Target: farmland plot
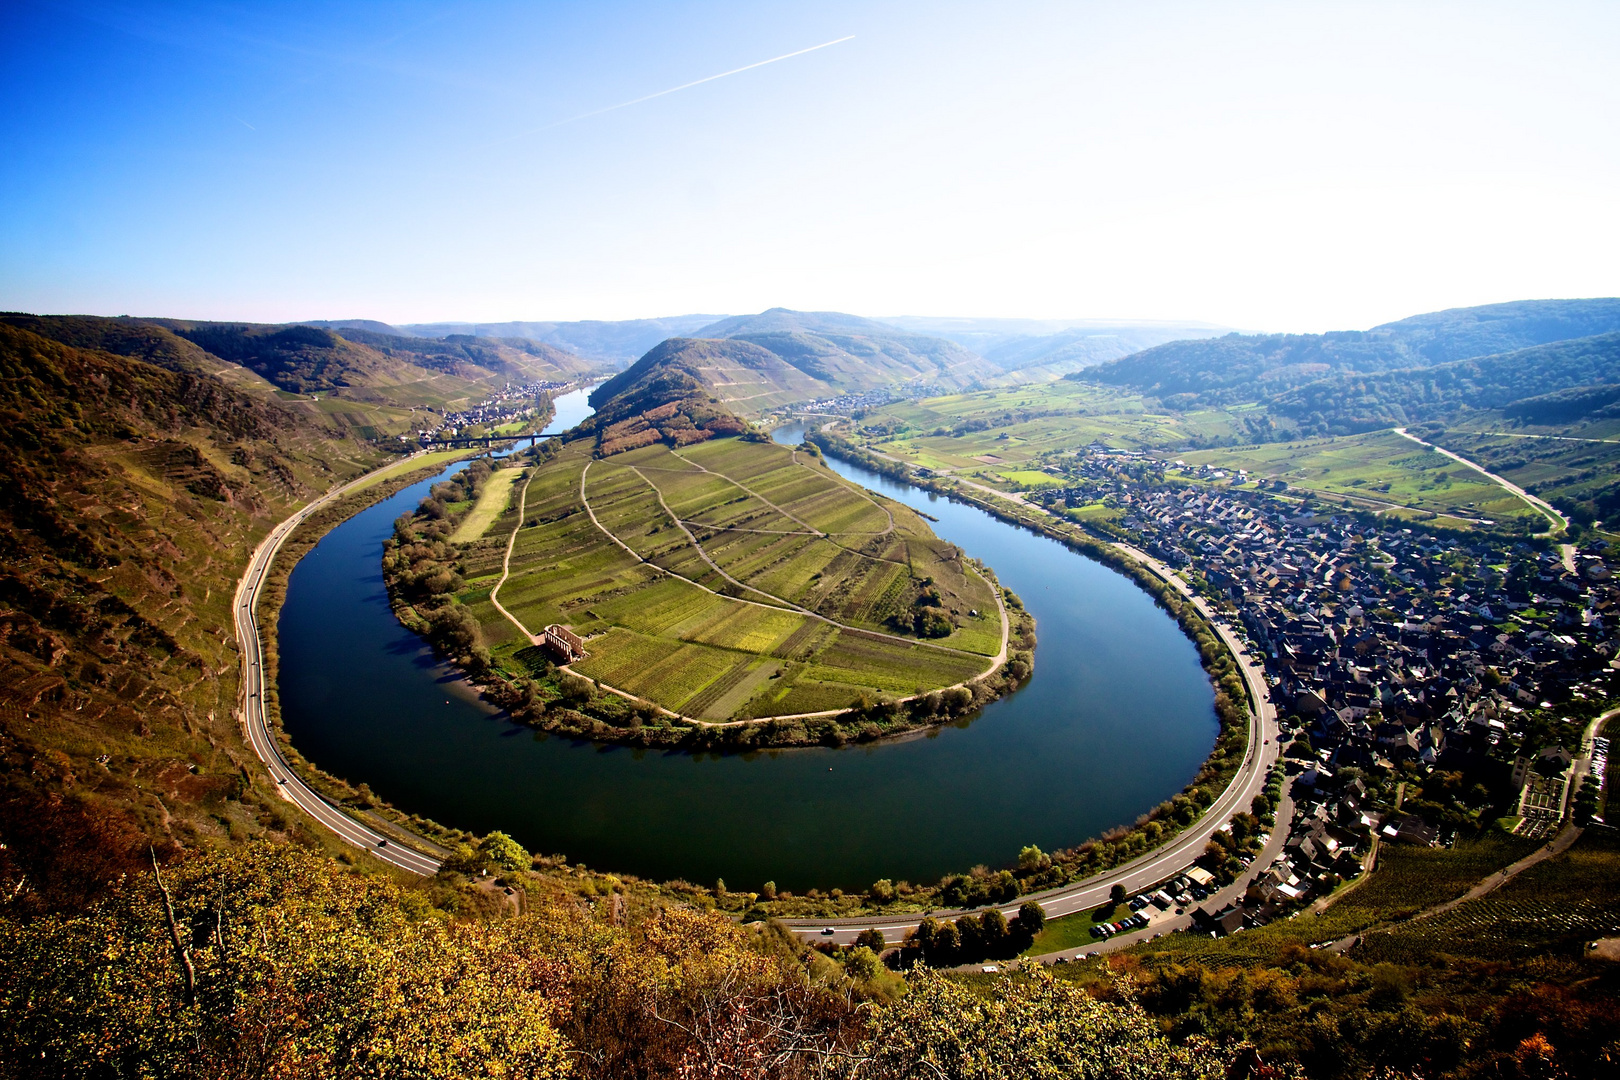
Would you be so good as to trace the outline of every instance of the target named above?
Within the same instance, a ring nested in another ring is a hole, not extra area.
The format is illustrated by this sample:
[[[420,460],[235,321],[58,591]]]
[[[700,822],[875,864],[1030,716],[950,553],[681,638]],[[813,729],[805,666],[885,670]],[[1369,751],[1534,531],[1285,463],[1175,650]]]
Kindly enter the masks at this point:
[[[829,478],[818,464],[795,463],[787,450],[773,445],[719,439],[676,453],[657,445],[594,461],[586,444],[574,444],[531,472],[520,522],[512,498],[493,528],[467,550],[478,553],[479,579],[466,591],[497,662],[525,674],[539,661],[526,638],[486,599],[499,574],[488,552],[501,551],[515,527],[510,576],[501,589],[501,602],[530,634],[556,621],[587,637],[588,654],[572,670],[674,711],[708,720],[838,710],[860,699],[900,698],[986,674],[1001,644],[999,617],[993,633],[986,632],[984,612],[999,616],[989,585],[964,569],[955,548],[936,539],[919,517],[902,508],[893,515],[865,493]],[[937,643],[898,633],[889,617],[909,605],[927,581],[942,604],[963,612],[964,629]],[[847,531],[819,537],[801,522],[815,520]]]

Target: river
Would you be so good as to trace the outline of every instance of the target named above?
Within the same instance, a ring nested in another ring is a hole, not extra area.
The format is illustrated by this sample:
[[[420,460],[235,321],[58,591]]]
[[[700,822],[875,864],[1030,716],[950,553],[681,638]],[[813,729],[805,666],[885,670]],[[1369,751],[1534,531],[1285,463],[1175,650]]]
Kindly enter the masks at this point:
[[[841,748],[730,755],[646,751],[543,735],[496,715],[392,616],[378,557],[395,517],[413,507],[440,476],[404,490],[330,532],[294,569],[280,623],[280,690],[284,725],[303,756],[405,809],[477,833],[504,829],[530,848],[605,870],[753,890],[769,879],[783,888],[863,888],[877,878],[928,880],[981,863],[1008,864],[1025,843],[1052,850],[1134,819],[1195,776],[1217,733],[1212,691],[1193,647],[1170,617],[1125,577],[1058,544],[969,507],[834,460],[840,475],[937,517],[935,532],[990,564],[1037,618],[1036,674],[1020,692],[985,709],[978,717],[910,740]],[[582,391],[558,399],[557,430],[589,415]],[[797,430],[782,429],[778,441],[798,442]]]

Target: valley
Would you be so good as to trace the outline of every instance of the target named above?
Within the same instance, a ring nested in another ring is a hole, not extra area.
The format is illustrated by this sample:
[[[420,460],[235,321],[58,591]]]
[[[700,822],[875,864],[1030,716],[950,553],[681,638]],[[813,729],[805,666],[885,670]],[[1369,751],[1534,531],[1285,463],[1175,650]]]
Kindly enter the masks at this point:
[[[551,402],[513,398],[513,386],[567,389],[561,367],[526,385],[494,375],[521,347],[464,347],[459,361],[420,340],[361,342],[158,320],[115,325],[11,319],[23,351],[63,337],[157,357],[176,384],[212,379],[268,409],[307,446],[362,448],[333,478],[380,489],[386,501],[335,527],[293,570],[262,694],[274,714],[253,749],[307,780],[308,819],[386,853],[381,861],[455,882],[503,829],[666,881],[631,889],[797,930],[846,958],[856,937],[886,932],[894,963],[974,964],[994,908],[1012,928],[1008,941],[1084,985],[1103,964],[1138,964],[1152,988],[1170,965],[1252,963],[1225,949],[1183,946],[1187,928],[1266,930],[1285,948],[1289,915],[1312,903],[1343,910],[1332,925],[1377,927],[1408,848],[1467,879],[1475,852],[1559,834],[1583,868],[1597,850],[1577,839],[1601,805],[1606,744],[1578,731],[1610,701],[1606,514],[1615,485],[1606,434],[1611,337],[1534,343],[1497,324],[1477,339],[1379,328],[1366,372],[1341,343],[1261,347],[1210,337],[1012,387],[949,349],[830,313],[773,312],[699,328],[723,336],[665,341],[600,386],[565,436],[493,459],[448,451],[386,464],[386,451],[424,432],[538,424]],[[1522,910],[1521,892],[1507,888],[1423,929],[1344,943],[1350,964],[1408,965],[1411,949],[1491,951],[1490,913]],[[163,477],[196,493],[240,484],[243,455],[174,434],[197,452],[164,456]],[[1238,401],[1224,376],[1201,387],[1191,351],[1251,356],[1265,393]],[[1111,891],[1118,883],[1142,901],[1208,881],[1200,897],[1127,933]],[[248,794],[224,833],[317,829]],[[1554,951],[1607,926],[1602,901],[1546,932]],[[462,398],[428,406],[406,368],[431,359]],[[1347,380],[1364,380],[1360,404],[1313,421],[1298,403],[1346,397]],[[773,443],[760,428],[797,414],[810,441]],[[363,597],[379,546],[392,607]],[[536,883],[579,873],[558,854],[533,860]],[[877,818],[909,831],[904,852],[864,830]],[[797,808],[764,825],[748,809],[775,798]],[[767,886],[694,888],[689,872]],[[1430,359],[1437,390],[1415,396],[1416,367]],[[707,758],[717,768],[695,784],[679,764]],[[1106,617],[1085,616],[1087,591],[1109,597]],[[928,798],[930,783],[955,793],[948,813]],[[1548,502],[1546,511],[1467,461]],[[1575,330],[1609,317],[1588,303]],[[1051,798],[1088,769],[1092,785]]]

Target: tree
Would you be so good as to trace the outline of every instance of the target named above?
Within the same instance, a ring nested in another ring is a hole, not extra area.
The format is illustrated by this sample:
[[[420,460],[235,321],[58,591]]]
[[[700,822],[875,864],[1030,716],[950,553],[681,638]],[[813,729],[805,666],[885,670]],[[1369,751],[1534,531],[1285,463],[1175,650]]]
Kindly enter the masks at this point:
[[[981,922],[972,915],[963,915],[955,921],[959,943],[959,958],[965,962],[971,962],[986,955]]]
[[[1020,906],[1017,918],[1021,933],[1025,934],[1032,939],[1044,929],[1046,918],[1046,914],[1043,907],[1037,902],[1031,900],[1025,902]]]
[[[933,937],[932,954],[929,958],[931,963],[947,963],[956,959],[961,947],[961,937],[956,925],[950,922],[940,922]]]
[[[487,835],[480,843],[478,849],[479,854],[490,863],[506,871],[516,871],[528,869],[531,864],[531,856],[519,843],[503,832],[495,831]]]
[[[875,928],[869,928],[860,932],[854,943],[857,947],[866,947],[876,954],[880,954],[884,951],[886,944],[883,932]]]
[[[1019,869],[1025,871],[1034,871],[1044,869],[1051,865],[1051,859],[1038,846],[1030,845],[1021,849],[1018,859]]]
[[[1172,1046],[1152,1017],[1133,1001],[1106,1002],[1095,999],[1083,988],[1056,980],[1042,967],[1017,980],[999,978],[987,1000],[930,970],[911,976],[907,995],[876,1013],[870,1032],[860,1046],[859,1075],[902,1078],[957,1077],[975,1080],[1021,1080],[1026,1077],[1063,1077],[1075,1080],[1125,1080],[1148,1076],[1165,1080],[1219,1080],[1227,1075],[1227,1057],[1202,1039]]]
[[[1004,915],[997,909],[991,908],[982,912],[979,919],[981,936],[985,953],[989,956],[997,956],[1004,952],[1011,936],[1009,925]]]
[[[76,918],[44,918],[0,927],[0,1021],[9,1036],[0,1042],[0,1074],[36,1076],[140,1075],[155,1076],[484,1076],[561,1077],[570,1070],[564,1041],[550,1020],[565,998],[558,968],[529,960],[524,927],[506,923],[478,926],[407,917],[396,886],[340,872],[318,856],[292,848],[263,844],[193,859],[123,881],[101,905]]]
[[[872,883],[868,891],[868,897],[873,903],[882,904],[890,903],[895,899],[896,893],[893,883],[888,879],[880,879]]]
[[[1117,907],[1125,902],[1127,898],[1127,891],[1123,883],[1115,883],[1112,887],[1109,894],[1109,898],[1113,906]]]

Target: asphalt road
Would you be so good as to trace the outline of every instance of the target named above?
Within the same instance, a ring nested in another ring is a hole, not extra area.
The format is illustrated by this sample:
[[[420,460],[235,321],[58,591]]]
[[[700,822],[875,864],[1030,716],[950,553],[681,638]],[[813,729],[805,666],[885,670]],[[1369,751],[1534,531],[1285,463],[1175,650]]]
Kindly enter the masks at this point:
[[[1122,884],[1131,895],[1186,870],[1202,853],[1207,842],[1237,812],[1247,810],[1253,798],[1264,790],[1267,771],[1279,754],[1276,714],[1260,669],[1249,656],[1241,639],[1186,583],[1158,561],[1129,545],[1115,544],[1189,597],[1233,654],[1257,710],[1251,713],[1248,747],[1243,765],[1228,787],[1194,824],[1164,845],[1110,871],[1079,882],[1022,897],[999,909],[1011,919],[1020,904],[1033,899],[1041,904],[1049,919],[1097,908],[1106,900],[1115,884]],[[896,916],[835,919],[792,919],[782,920],[800,934],[821,941],[848,945],[866,927],[881,929],[888,943],[899,943],[924,915],[910,913]],[[1280,805],[1271,846],[1280,847],[1291,825],[1291,803]],[[981,909],[938,909],[927,913],[937,918],[952,918]],[[1163,923],[1141,933],[1149,937],[1166,929],[1183,928]],[[1264,853],[1250,868],[1262,867],[1271,861]],[[1242,890],[1232,885],[1227,891],[1239,896]],[[821,932],[828,927],[834,931],[830,936]],[[1130,941],[1122,938],[1118,947]]]
[[[441,861],[409,848],[361,824],[304,784],[287,764],[267,724],[264,700],[265,678],[262,640],[255,613],[265,578],[277,552],[298,525],[321,508],[366,482],[364,475],[321,496],[275,527],[254,552],[233,599],[233,620],[242,658],[241,713],[249,742],[270,773],[280,793],[344,841],[397,868],[425,876],[436,874]]]

